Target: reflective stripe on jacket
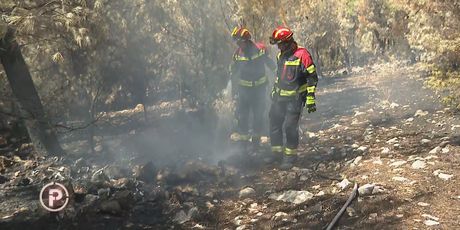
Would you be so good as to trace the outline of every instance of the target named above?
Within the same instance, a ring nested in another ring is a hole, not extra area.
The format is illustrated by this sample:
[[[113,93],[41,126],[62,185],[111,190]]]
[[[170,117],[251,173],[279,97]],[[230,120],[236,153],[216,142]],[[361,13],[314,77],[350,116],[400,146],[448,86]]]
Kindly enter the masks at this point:
[[[266,49],[264,45],[260,43],[252,43],[247,49],[245,53],[240,47],[236,50],[233,56],[233,62],[231,66],[231,72],[238,75],[236,76],[241,80],[240,83],[245,84],[245,83],[253,85],[254,84],[260,82],[262,78],[266,76],[265,73],[265,64],[267,57]],[[262,82],[265,83],[266,81]]]
[[[289,97],[297,95],[300,93],[306,92],[308,88],[312,87],[317,85],[318,79],[316,72],[316,68],[311,57],[310,53],[305,48],[296,46],[294,50],[291,54],[278,54],[277,61],[278,69],[277,73],[277,77],[274,88],[274,92],[280,96],[285,97]]]

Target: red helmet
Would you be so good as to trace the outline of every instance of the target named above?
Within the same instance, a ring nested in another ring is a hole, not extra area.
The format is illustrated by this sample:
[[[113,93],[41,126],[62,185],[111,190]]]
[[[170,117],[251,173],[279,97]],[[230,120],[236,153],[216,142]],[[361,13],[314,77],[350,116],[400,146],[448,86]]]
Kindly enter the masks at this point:
[[[235,27],[232,32],[232,38],[235,40],[249,40],[251,39],[251,35],[248,29],[247,29],[243,27]]]
[[[270,38],[270,44],[277,44],[291,40],[293,36],[293,32],[288,28],[283,26],[278,26],[273,32],[271,37]]]

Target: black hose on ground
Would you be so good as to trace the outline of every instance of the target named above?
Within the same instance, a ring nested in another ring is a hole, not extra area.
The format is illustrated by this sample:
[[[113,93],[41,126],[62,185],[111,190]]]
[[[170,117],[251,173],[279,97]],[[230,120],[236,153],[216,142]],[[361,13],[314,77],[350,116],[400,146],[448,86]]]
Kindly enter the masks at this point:
[[[326,229],[327,230],[332,230],[343,215],[346,210],[347,207],[359,196],[358,189],[358,185],[359,184],[355,183],[353,190],[345,204],[344,204],[340,210],[329,224]]]

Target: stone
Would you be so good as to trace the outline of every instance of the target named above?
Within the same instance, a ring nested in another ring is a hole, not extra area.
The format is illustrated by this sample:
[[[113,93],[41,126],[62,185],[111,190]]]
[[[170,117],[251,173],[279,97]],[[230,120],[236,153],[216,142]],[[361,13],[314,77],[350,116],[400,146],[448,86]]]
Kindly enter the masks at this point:
[[[111,214],[118,215],[122,213],[122,209],[119,203],[115,200],[108,200],[110,201],[105,201],[100,204],[100,209],[102,212]]]
[[[299,178],[300,181],[308,181],[309,179],[309,177],[305,175],[301,175]]]
[[[442,179],[448,181],[446,180],[450,180],[453,176],[453,175],[443,173],[439,173],[438,177]]]
[[[348,213],[348,216],[352,217],[356,216],[356,211],[355,209],[351,207],[347,207],[346,209],[347,215]]]
[[[109,179],[105,174],[104,172],[104,168],[103,168],[94,172],[91,178],[91,182],[95,184],[101,186],[99,185],[103,185],[107,183],[108,183]]]
[[[442,148],[446,147],[449,143],[450,145],[450,140],[448,139],[443,141],[442,141],[438,146]]]
[[[332,128],[333,129],[339,129],[343,127],[343,126],[339,124],[335,124]]]
[[[205,229],[205,226],[204,226],[200,224],[196,224],[191,228],[196,229]]]
[[[100,188],[102,189],[98,189],[97,194],[98,192],[98,196],[101,198],[99,199],[107,199],[110,195],[110,188]]]
[[[399,107],[400,105],[396,103],[394,103],[394,102],[390,104],[390,108],[394,109],[395,108]]]
[[[436,221],[432,220],[426,220],[425,219],[424,224],[428,226],[433,226],[441,224],[440,223]]]
[[[392,180],[400,182],[407,182],[410,180],[408,179],[403,177],[397,176],[396,176],[392,178]]]
[[[247,229],[247,226],[246,225],[243,225],[239,226],[235,229],[238,230],[243,230]]]
[[[426,162],[421,160],[417,160],[413,162],[411,166],[414,169],[422,169],[426,167]]]
[[[438,146],[434,148],[428,153],[431,154],[436,154],[440,152],[442,148]]]
[[[407,161],[401,160],[400,161],[396,161],[390,164],[389,166],[392,167],[399,167],[407,163]]]
[[[430,206],[430,204],[423,202],[418,202],[417,205],[422,207],[426,207]]]
[[[122,190],[124,191],[118,191],[114,193],[113,198],[115,200],[119,203],[122,208],[126,210],[130,208],[134,203],[134,197],[131,191],[127,190]]]
[[[111,181],[111,185],[115,188],[119,189],[123,189],[132,188],[134,186],[134,182],[131,180],[127,178],[119,178],[121,179],[113,180]]]
[[[351,183],[348,179],[344,179],[340,182],[339,182],[336,184],[337,186],[338,187],[342,190],[346,189]]]
[[[441,152],[444,154],[451,152],[450,151],[449,147],[445,147],[443,148],[442,148]]]
[[[428,219],[433,219],[431,220],[439,221],[439,218],[428,214],[422,214],[422,217],[424,217]]]
[[[389,154],[390,153],[390,149],[386,147],[383,147],[381,153],[384,154]]]
[[[422,117],[428,115],[429,112],[421,110],[417,110],[415,114],[414,113],[414,117]]]
[[[314,195],[317,197],[326,195],[325,194],[325,192],[323,191],[321,191],[316,194]]]
[[[287,213],[283,212],[277,212],[274,216],[276,221],[276,218],[281,218],[286,217],[289,215]]]
[[[98,196],[96,195],[90,194],[86,194],[83,199],[83,201],[79,204],[82,209],[89,208],[90,208],[94,207],[94,203],[98,200]]]
[[[112,165],[110,166],[108,166],[104,171],[105,175],[110,179],[118,179],[122,178],[126,176],[121,167]]]
[[[103,150],[103,146],[99,144],[95,146],[94,149],[95,152],[101,152]]]
[[[240,190],[239,194],[239,198],[242,199],[248,198],[254,196],[256,192],[253,188],[249,187],[248,187],[244,188],[245,189]]]
[[[296,204],[300,204],[312,199],[315,195],[307,191],[300,191],[290,190],[288,191],[279,193],[275,193],[270,195],[269,198],[274,200],[287,202]]]
[[[357,166],[362,159],[364,157],[360,156],[357,156],[359,157],[356,157],[353,161],[350,166],[353,167]]]
[[[359,194],[362,195],[374,195],[379,194],[385,191],[385,188],[379,185],[373,183],[371,184],[367,184],[360,187],[361,189],[361,191],[358,190]]]
[[[190,208],[187,214],[187,215],[190,219],[194,219],[198,217],[199,215],[199,209],[197,207],[194,207]]]
[[[134,173],[135,178],[142,181],[151,183],[155,181],[156,179],[156,175],[157,171],[153,163],[151,161],[146,164],[142,166],[137,166]]]
[[[364,146],[360,146],[357,150],[362,152],[366,152],[368,149],[368,147]]]
[[[394,144],[398,142],[398,138],[396,137],[394,138],[393,138],[387,141],[386,143],[389,144]]]
[[[431,143],[431,140],[427,139],[423,139],[419,142],[423,145],[425,145]]]
[[[248,210],[250,214],[258,213],[259,212],[259,208],[257,203],[253,203],[249,206],[251,207],[248,207]]]
[[[367,184],[360,186],[358,189],[359,195],[372,195],[373,190],[375,186],[375,184]]]
[[[181,211],[177,212],[173,219],[173,221],[179,224],[182,224],[190,220],[190,218],[183,210],[179,210]]]
[[[422,159],[427,160],[438,159],[438,156],[434,155],[430,155],[424,158]]]
[[[233,222],[234,224],[239,226],[240,225],[242,224],[244,217],[242,216],[236,216],[233,220]]]

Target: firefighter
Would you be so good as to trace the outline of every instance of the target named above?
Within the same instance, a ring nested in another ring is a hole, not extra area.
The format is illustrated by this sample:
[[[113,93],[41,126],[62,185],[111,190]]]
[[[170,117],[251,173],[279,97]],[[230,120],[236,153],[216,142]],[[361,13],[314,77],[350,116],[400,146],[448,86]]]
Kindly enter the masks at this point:
[[[277,161],[282,161],[280,168],[286,170],[292,168],[294,162],[297,156],[297,150],[299,143],[299,132],[298,127],[303,108],[305,107],[308,113],[316,112],[315,95],[315,90],[317,85],[318,79],[315,66],[309,53],[306,48],[299,46],[293,38],[293,33],[289,28],[281,26],[274,30],[270,39],[270,44],[275,45],[275,43],[280,51],[277,57],[277,70],[276,77],[272,92],[272,102],[269,114],[270,126],[271,154],[266,159],[267,163],[271,163]],[[284,137],[286,141],[283,143]]]
[[[276,67],[274,61],[269,58],[265,45],[261,43],[256,43],[252,41],[250,32],[244,27],[235,27],[231,34],[238,47],[234,53],[232,63],[230,66],[230,70],[232,82],[232,93],[236,102],[237,131],[231,135],[231,140],[241,143],[245,151],[251,141],[254,148],[258,148],[260,144],[260,140],[264,127],[264,118],[267,93],[268,78],[265,72],[265,65],[274,70]],[[251,112],[253,117],[252,122],[252,128],[249,123]],[[252,136],[249,130],[252,129]]]

